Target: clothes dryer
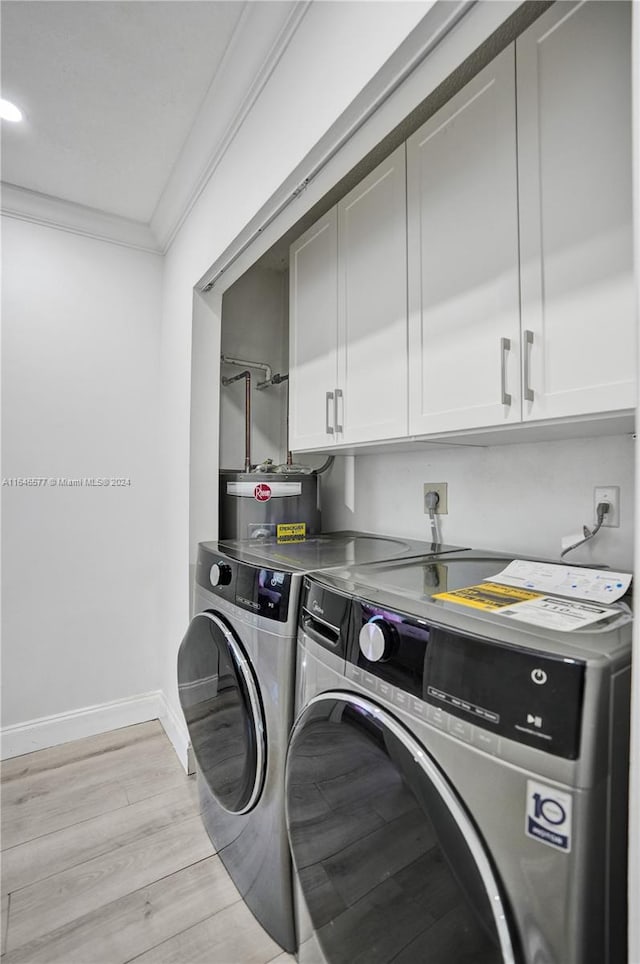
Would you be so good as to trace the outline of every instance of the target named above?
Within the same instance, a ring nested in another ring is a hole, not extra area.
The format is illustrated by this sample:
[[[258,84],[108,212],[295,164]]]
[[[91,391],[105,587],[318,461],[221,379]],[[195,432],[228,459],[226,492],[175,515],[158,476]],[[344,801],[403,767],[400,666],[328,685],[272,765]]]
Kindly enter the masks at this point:
[[[295,946],[292,903],[291,868],[284,819],[284,757],[292,719],[298,603],[303,574],[315,569],[456,548],[354,532],[338,532],[290,544],[274,540],[200,544],[196,569],[193,616],[178,653],[178,690],[195,757],[202,818],[213,843],[243,898],[268,933],[284,948],[291,951]]]
[[[630,610],[624,601],[590,631],[551,631],[432,597],[440,590],[473,586],[494,575],[511,560],[491,554],[465,553],[438,559],[408,560],[315,575],[304,580],[298,646],[297,718],[291,734],[286,767],[287,826],[293,859],[300,964],[566,964],[624,964],[626,960],[626,823],[631,631]]]

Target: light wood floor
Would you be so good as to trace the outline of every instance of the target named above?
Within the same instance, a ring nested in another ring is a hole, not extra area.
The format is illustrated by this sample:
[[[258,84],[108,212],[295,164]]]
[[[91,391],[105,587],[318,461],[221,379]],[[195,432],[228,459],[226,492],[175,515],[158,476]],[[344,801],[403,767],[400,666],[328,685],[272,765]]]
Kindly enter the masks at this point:
[[[244,904],[212,846],[199,818],[194,779],[186,777],[159,723],[150,722],[8,760],[2,766],[2,964],[123,964],[132,960],[139,964],[283,964],[294,961],[267,935]]]

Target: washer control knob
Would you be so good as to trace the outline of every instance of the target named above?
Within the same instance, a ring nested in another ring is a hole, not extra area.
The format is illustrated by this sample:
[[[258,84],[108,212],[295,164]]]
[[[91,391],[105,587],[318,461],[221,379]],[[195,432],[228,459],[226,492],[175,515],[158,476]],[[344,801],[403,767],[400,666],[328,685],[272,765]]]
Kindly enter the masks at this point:
[[[232,574],[231,567],[221,562],[212,564],[209,576],[211,584],[214,587],[227,585],[231,582]]]
[[[389,657],[393,646],[394,634],[392,627],[382,620],[376,619],[363,624],[359,634],[359,643],[360,651],[368,661],[373,662],[383,661]]]

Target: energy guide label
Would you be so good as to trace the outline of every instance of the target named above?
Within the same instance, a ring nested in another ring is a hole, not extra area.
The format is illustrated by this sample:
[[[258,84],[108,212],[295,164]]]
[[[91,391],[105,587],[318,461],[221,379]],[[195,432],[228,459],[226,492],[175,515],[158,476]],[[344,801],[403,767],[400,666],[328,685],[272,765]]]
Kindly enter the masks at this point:
[[[436,594],[432,598],[451,602],[487,611],[496,611],[524,602],[539,598],[543,594],[490,582],[485,582],[472,586]]]

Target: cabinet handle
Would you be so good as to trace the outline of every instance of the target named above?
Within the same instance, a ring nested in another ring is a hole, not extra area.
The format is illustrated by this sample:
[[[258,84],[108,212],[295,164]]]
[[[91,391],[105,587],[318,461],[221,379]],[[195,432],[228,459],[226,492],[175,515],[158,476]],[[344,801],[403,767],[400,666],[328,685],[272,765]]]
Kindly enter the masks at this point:
[[[343,397],[343,393],[341,389],[336,388],[334,398],[334,421],[335,429],[336,433],[342,433],[343,429],[342,425],[338,421],[338,399]]]
[[[506,391],[506,357],[511,348],[511,342],[510,338],[503,337],[500,344],[501,348],[501,396],[502,404],[506,406],[511,406],[512,400],[511,394]]]
[[[334,435],[334,429],[330,422],[329,402],[333,402],[334,406],[334,416],[335,414],[335,401],[333,392],[328,391],[326,394],[325,404],[326,424],[326,433],[330,435]]]
[[[534,340],[534,333],[530,330],[525,330],[524,369],[524,400],[534,402],[534,392],[530,385],[530,350]]]

